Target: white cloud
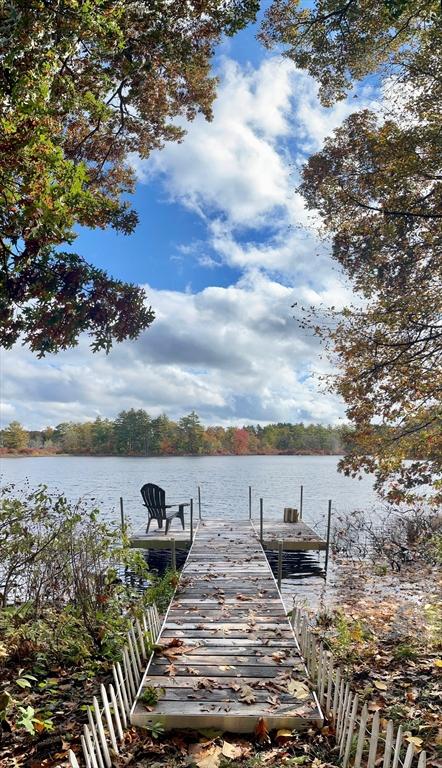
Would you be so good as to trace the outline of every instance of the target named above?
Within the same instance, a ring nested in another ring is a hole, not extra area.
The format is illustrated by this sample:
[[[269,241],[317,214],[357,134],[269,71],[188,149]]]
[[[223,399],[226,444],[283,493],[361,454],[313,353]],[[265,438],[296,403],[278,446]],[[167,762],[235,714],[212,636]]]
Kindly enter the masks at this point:
[[[303,261],[317,246],[315,237],[318,220],[312,213],[306,211],[303,200],[295,190],[301,165],[310,153],[320,148],[325,136],[329,134],[354,110],[372,103],[373,93],[365,88],[356,100],[351,97],[329,109],[322,108],[317,97],[318,88],[312,78],[289,61],[278,56],[272,56],[263,60],[259,68],[241,67],[231,59],[224,59],[213,121],[209,123],[200,116],[187,128],[188,132],[182,144],[170,144],[163,151],[155,153],[148,161],[133,160],[140,179],[145,182],[154,177],[160,177],[169,196],[196,212],[207,222],[209,246],[229,265],[245,268],[252,266],[291,272],[296,271],[299,260]],[[263,226],[268,228],[264,242],[259,242]]]
[[[6,354],[7,364],[4,375],[4,394],[21,403],[14,415],[29,427],[41,427],[67,420],[91,419],[98,415],[112,417],[123,408],[144,407],[153,415],[166,411],[171,417],[178,417],[195,407],[206,423],[247,423],[259,421],[286,420],[336,421],[341,415],[341,407],[335,398],[328,396],[318,397],[317,384],[312,376],[318,367],[318,343],[297,327],[291,306],[296,297],[294,290],[271,279],[259,270],[252,270],[235,285],[225,288],[209,287],[196,294],[149,290],[149,299],[157,310],[157,319],[150,330],[137,341],[116,346],[109,356],[102,354],[91,355],[85,340],[78,349],[40,360],[18,347]]]
[[[0,428],[1,428],[15,418],[15,413],[16,409],[14,404],[7,402],[0,401]]]

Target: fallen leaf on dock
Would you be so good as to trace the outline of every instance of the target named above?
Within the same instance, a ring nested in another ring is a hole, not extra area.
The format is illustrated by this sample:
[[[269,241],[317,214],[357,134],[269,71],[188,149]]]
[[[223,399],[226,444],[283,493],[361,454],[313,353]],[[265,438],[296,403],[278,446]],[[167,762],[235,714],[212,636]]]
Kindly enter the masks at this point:
[[[194,652],[194,650],[199,646],[191,645],[185,646],[183,640],[179,638],[173,638],[172,642],[164,646],[159,646],[157,652],[172,661],[178,656]]]
[[[310,695],[310,691],[307,685],[299,681],[294,680],[290,680],[287,685],[288,692],[292,694],[296,699],[301,700],[308,698]]]
[[[239,689],[239,696],[242,701],[247,704],[252,704],[256,702],[256,697],[253,691],[250,686],[246,685],[241,685]]]

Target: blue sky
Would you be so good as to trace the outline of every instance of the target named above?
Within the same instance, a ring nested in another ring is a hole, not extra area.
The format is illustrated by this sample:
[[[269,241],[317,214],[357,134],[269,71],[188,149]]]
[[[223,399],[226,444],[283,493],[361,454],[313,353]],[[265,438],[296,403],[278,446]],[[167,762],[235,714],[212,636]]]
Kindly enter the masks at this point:
[[[135,234],[127,237],[110,232],[81,230],[73,247],[87,259],[119,278],[144,285],[157,317],[152,327],[136,341],[117,344],[109,355],[91,353],[86,337],[77,348],[38,360],[20,345],[2,356],[2,423],[17,419],[31,429],[65,421],[112,417],[126,407],[146,408],[153,416],[165,411],[174,419],[195,408],[205,423],[237,424],[273,421],[339,422],[343,415],[342,405],[334,396],[320,392],[318,377],[330,369],[315,339],[299,329],[293,318],[292,303],[342,305],[351,298],[350,290],[331,261],[327,245],[318,239],[316,217],[306,211],[296,188],[300,167],[310,153],[319,150],[325,137],[353,110],[372,103],[375,94],[366,85],[357,96],[326,110],[318,103],[316,83],[277,53],[264,50],[254,37],[253,27],[220,44],[213,64],[220,81],[211,124],[198,117],[188,128],[184,143],[169,145],[146,160],[131,158],[139,180],[132,202],[141,219]]]
[[[165,190],[161,178],[153,178],[148,185],[138,185],[135,195],[130,198],[140,217],[140,223],[132,236],[117,235],[113,230],[81,230],[79,236],[74,245],[75,250],[86,255],[89,260],[120,278],[132,282],[147,283],[156,289],[170,289],[182,291],[191,286],[193,290],[200,290],[211,284],[226,286],[240,278],[240,271],[222,263],[215,271],[201,266],[197,259],[185,255],[181,249],[183,245],[204,242],[206,233],[204,224],[199,216],[179,203],[172,200]],[[257,21],[231,38],[225,38],[219,46],[213,62],[213,69],[216,74],[222,72],[223,62],[226,56],[244,67],[258,66],[264,55],[263,47],[255,38],[263,12],[262,8]],[[259,242],[265,240],[265,232],[257,231],[256,236]]]

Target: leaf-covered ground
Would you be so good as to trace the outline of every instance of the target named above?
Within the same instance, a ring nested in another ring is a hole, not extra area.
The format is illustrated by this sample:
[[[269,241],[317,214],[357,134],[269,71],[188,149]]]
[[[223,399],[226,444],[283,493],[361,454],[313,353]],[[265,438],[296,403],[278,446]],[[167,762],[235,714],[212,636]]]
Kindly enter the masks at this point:
[[[440,569],[422,564],[409,566],[398,573],[387,571],[382,567],[362,562],[342,562],[336,564],[330,581],[327,586],[315,594],[309,594],[309,606],[315,606],[317,636],[332,652],[338,663],[342,664],[354,690],[367,702],[372,713],[378,709],[383,721],[391,719],[404,727],[406,740],[412,740],[418,750],[427,750],[428,764],[440,767],[442,763],[442,581]]]
[[[65,669],[56,665],[42,677],[38,673],[38,667],[23,660],[17,660],[17,665],[0,668],[0,680],[2,689],[8,690],[19,703],[24,711],[30,707],[34,710],[36,718],[44,724],[33,723],[37,734],[33,737],[27,731],[25,717],[19,720],[16,709],[14,717],[6,717],[0,730],[0,768],[34,768],[55,766],[66,764],[66,755],[71,743],[78,743],[81,728],[83,723],[87,722],[87,706],[98,691],[100,683],[110,678],[103,669],[97,677],[97,667],[88,667],[81,669]],[[31,687],[22,687],[17,681],[28,680]]]

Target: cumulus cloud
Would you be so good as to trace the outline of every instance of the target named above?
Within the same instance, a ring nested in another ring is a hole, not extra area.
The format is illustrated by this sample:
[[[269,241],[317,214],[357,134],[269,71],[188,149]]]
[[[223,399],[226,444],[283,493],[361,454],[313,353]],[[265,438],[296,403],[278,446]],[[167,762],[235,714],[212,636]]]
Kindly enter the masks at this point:
[[[164,411],[176,418],[195,407],[206,423],[245,423],[276,420],[336,421],[341,416],[341,406],[332,396],[318,397],[314,374],[319,368],[317,341],[298,328],[292,316],[291,305],[296,298],[296,291],[270,278],[260,270],[249,271],[236,285],[225,288],[210,286],[195,294],[149,290],[149,298],[157,309],[158,317],[151,329],[137,341],[116,346],[109,356],[102,354],[91,355],[84,339],[79,348],[40,360],[18,347],[7,354],[8,364],[4,374],[4,393],[18,403],[16,416],[29,427],[37,428],[67,420],[85,420],[98,415],[112,417],[122,408],[143,407],[155,415]]]
[[[207,222],[208,243],[218,256],[229,265],[242,268],[255,267],[293,272],[316,247],[317,217],[306,211],[303,200],[296,190],[301,165],[310,153],[320,148],[324,139],[355,109],[375,103],[370,89],[361,90],[357,100],[350,98],[327,110],[318,102],[316,82],[291,62],[278,56],[273,56],[263,60],[258,68],[242,67],[230,59],[224,59],[220,74],[221,82],[214,108],[214,119],[209,123],[199,116],[189,128],[182,145],[171,144],[145,161],[133,159],[140,181],[147,182],[154,177],[161,178],[169,197],[193,210]],[[262,240],[262,227],[267,227],[266,238]]]

